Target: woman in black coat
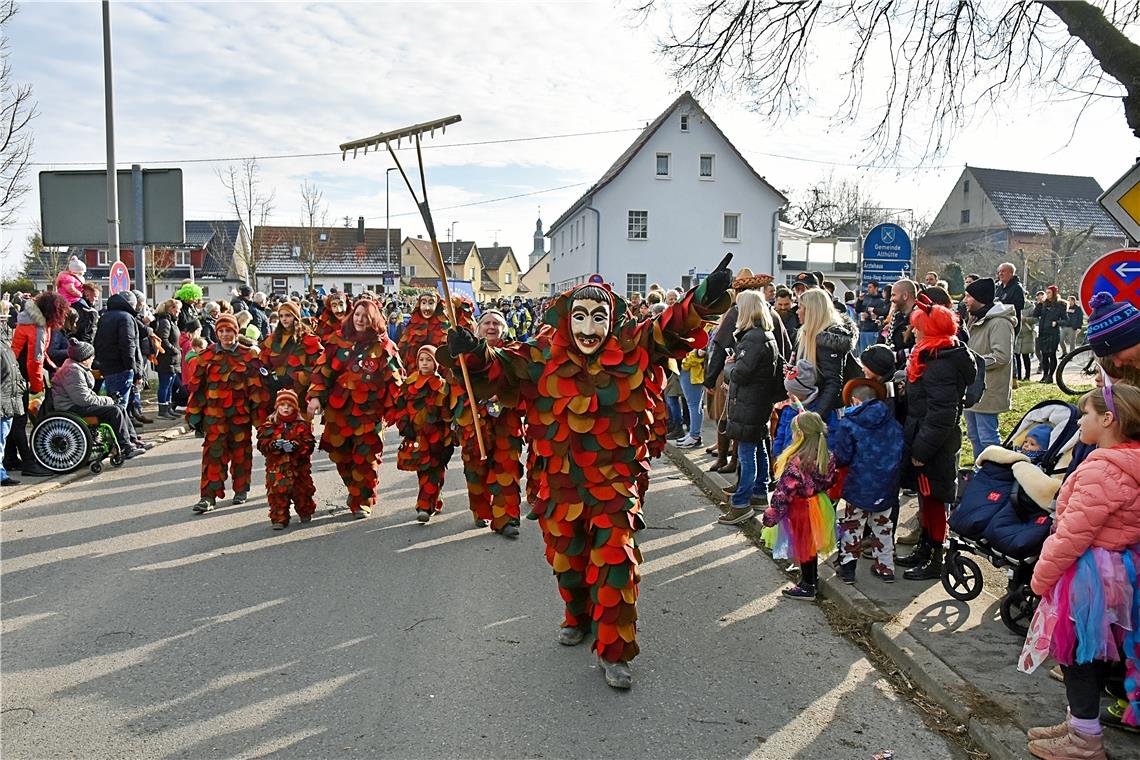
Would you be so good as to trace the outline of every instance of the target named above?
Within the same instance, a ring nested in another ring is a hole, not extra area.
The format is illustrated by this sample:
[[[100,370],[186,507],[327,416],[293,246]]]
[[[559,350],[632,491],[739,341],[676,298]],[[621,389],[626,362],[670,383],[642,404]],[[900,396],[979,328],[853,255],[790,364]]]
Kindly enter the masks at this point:
[[[815,411],[826,423],[831,424],[833,413],[842,407],[841,397],[849,358],[858,343],[858,331],[854,322],[846,313],[838,314],[827,291],[813,288],[806,291],[800,296],[798,313],[801,321],[798,342],[798,359],[805,359],[815,367],[818,389]]]
[[[748,290],[737,293],[736,304],[738,310],[733,353],[726,359],[725,374],[729,385],[726,403],[727,435],[736,442],[740,473],[736,489],[729,502],[727,513],[718,520],[723,524],[739,524],[753,515],[753,505],[767,506],[769,463],[768,449],[769,425],[774,405],[785,397],[783,382],[783,368],[791,353],[786,333],[776,329],[776,322],[761,292]]]
[[[1043,299],[1038,301],[1034,309],[1033,316],[1038,318],[1038,331],[1037,346],[1042,367],[1041,383],[1052,383],[1057,364],[1057,353],[1061,339],[1061,328],[1065,326],[1069,320],[1066,304],[1059,299],[1057,286],[1050,284]]]
[[[181,356],[179,319],[182,303],[174,298],[160,304],[156,309],[154,322],[151,327],[161,346],[161,351],[158,355],[156,365],[159,381],[157,396],[159,407],[158,417],[172,419],[178,417],[171,409],[171,401],[174,385],[181,372]]]
[[[909,555],[897,559],[896,564],[908,568],[903,577],[912,580],[936,579],[941,576],[942,546],[946,536],[946,505],[956,499],[958,466],[961,443],[961,422],[965,389],[974,381],[976,365],[966,346],[957,337],[957,314],[945,307],[931,304],[923,295],[909,318],[917,341],[907,364],[907,414],[904,426],[904,450],[901,474],[902,485],[919,492],[920,545]]]

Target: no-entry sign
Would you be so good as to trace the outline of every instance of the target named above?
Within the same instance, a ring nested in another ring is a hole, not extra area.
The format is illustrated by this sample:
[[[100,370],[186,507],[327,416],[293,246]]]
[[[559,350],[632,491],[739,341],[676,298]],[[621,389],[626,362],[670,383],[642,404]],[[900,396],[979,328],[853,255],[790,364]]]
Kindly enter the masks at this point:
[[[1080,303],[1086,314],[1092,313],[1087,303],[1097,292],[1108,292],[1118,301],[1128,301],[1140,308],[1140,249],[1121,249],[1107,253],[1092,264],[1083,276],[1080,287]]]
[[[121,261],[116,261],[111,266],[109,278],[109,290],[112,295],[122,292],[130,290],[130,279],[129,272],[125,264]]]

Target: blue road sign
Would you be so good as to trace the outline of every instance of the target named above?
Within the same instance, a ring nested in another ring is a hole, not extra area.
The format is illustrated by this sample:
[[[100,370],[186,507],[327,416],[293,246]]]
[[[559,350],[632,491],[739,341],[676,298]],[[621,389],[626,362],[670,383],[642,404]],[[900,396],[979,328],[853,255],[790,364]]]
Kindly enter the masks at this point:
[[[874,281],[888,283],[911,274],[913,268],[912,261],[913,250],[909,236],[900,226],[893,224],[881,224],[873,227],[864,240],[861,263],[861,278],[863,283]]]

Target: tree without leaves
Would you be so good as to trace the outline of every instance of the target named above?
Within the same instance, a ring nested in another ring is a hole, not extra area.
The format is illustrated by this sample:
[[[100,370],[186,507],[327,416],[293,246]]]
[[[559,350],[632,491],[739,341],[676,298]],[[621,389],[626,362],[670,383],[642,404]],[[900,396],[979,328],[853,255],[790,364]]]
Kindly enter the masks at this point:
[[[0,4],[0,227],[8,227],[13,221],[22,199],[28,190],[27,176],[33,144],[30,122],[37,115],[32,97],[32,85],[14,83],[9,59],[8,38],[9,23],[18,10],[14,0],[3,0]]]
[[[1025,87],[1040,87],[1050,96],[1083,101],[1081,112],[1096,98],[1122,97],[1127,124],[1140,138],[1140,48],[1122,32],[1140,20],[1140,3],[1130,0],[1013,2],[1006,7],[991,0],[703,0],[691,9],[688,28],[679,31],[671,25],[669,36],[659,42],[659,50],[672,65],[673,78],[700,94],[716,92],[744,93],[752,110],[774,123],[799,111],[809,100],[807,73],[815,53],[828,31],[848,35],[851,41],[846,95],[837,107],[836,118],[849,123],[866,110],[879,116],[867,140],[865,154],[871,163],[880,162],[919,147],[924,159],[942,154],[955,134],[971,120],[976,105],[1000,106],[1003,98]],[[635,0],[634,15],[643,19],[656,8],[659,0]]]
[[[306,181],[301,184],[302,211],[300,239],[293,242],[294,247],[300,247],[300,262],[307,278],[308,287],[314,287],[317,275],[325,269],[333,253],[333,236],[329,230],[330,226],[327,206],[323,200],[323,192],[314,185]],[[322,241],[321,232],[327,233]]]
[[[33,265],[38,262],[50,286],[54,286],[55,276],[66,267],[69,259],[67,249],[55,246],[44,246],[41,232],[38,230],[27,237],[27,244],[28,248],[21,273],[25,274],[32,270]]]
[[[223,170],[216,170],[216,175],[226,189],[231,210],[245,226],[247,235],[240,235],[235,245],[235,258],[239,277],[257,290],[257,274],[263,252],[260,246],[254,246],[251,239],[257,227],[264,226],[272,213],[275,191],[263,192],[256,159],[244,159],[239,167],[231,164]]]
[[[1090,224],[1086,229],[1066,230],[1063,219],[1059,221],[1055,227],[1048,219],[1043,218],[1049,237],[1049,249],[1043,251],[1035,257],[1039,266],[1043,266],[1042,277],[1047,283],[1067,286],[1074,289],[1077,283],[1073,276],[1076,268],[1071,266],[1083,252],[1094,231],[1094,225]],[[1071,275],[1065,278],[1071,282],[1060,283],[1062,272],[1066,272]],[[1087,266],[1080,269],[1081,274]]]
[[[865,233],[877,224],[894,221],[896,214],[891,210],[885,209],[872,199],[870,192],[856,182],[836,179],[833,174],[829,174],[796,195],[789,210],[789,217],[792,223],[825,237],[857,237]]]

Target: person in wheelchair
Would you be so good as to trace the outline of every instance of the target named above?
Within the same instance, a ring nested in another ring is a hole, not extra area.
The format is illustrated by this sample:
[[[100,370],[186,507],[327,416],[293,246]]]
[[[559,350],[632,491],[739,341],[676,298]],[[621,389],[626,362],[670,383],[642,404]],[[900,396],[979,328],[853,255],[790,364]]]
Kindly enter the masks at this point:
[[[131,432],[125,411],[113,398],[94,394],[94,379],[91,369],[95,352],[94,347],[89,343],[71,339],[68,350],[68,358],[56,372],[52,382],[52,399],[56,410],[68,412],[85,417],[94,417],[112,427],[117,438],[124,459],[130,459],[145,452],[145,448],[134,445],[131,440]]]

